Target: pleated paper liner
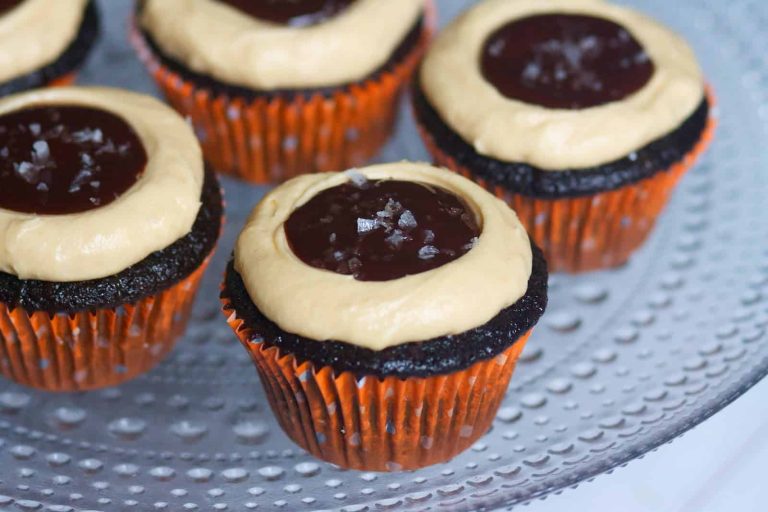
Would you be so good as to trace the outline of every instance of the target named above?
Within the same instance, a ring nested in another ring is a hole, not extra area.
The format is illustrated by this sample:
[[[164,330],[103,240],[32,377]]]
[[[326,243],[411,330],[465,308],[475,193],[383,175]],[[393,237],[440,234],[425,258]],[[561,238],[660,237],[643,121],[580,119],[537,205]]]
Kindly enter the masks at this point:
[[[530,330],[502,353],[493,358],[478,362],[466,369],[444,375],[410,378],[359,376],[349,372],[337,374],[331,367],[318,367],[310,362],[299,362],[294,356],[256,338],[255,343],[252,330],[244,325],[227,297],[222,297],[223,307],[229,324],[253,359],[273,412],[282,428],[293,441],[314,456],[345,468],[370,471],[395,471],[416,469],[449,460],[468,448],[489,429],[504,395],[519,356],[529,336]]]
[[[72,85],[75,83],[77,76],[77,72],[72,72],[63,75],[51,81],[48,85],[50,87],[60,87]]]
[[[138,29],[134,26],[131,36],[134,45],[169,103],[183,115],[191,119],[201,143],[206,160],[215,170],[254,183],[278,183],[304,173],[342,170],[363,164],[375,155],[392,134],[401,94],[422,56],[433,31],[435,14],[430,2],[425,19],[425,25],[419,41],[407,56],[390,70],[360,84],[343,87],[328,97],[318,93],[285,98],[274,96],[252,100],[215,94],[188,81],[164,66],[154,55]]]
[[[91,390],[118,385],[151,369],[165,357],[185,330],[196,292],[209,261],[210,256],[190,275],[171,287],[137,302],[112,308],[66,314],[51,314],[39,311],[30,312],[0,303],[0,374],[20,384],[47,391],[62,392]]]
[[[515,193],[501,186],[492,184],[474,174],[471,169],[463,166],[437,145],[427,129],[419,124],[419,129],[426,146],[436,163],[471,179],[509,204],[515,211],[530,235],[543,251],[550,271],[577,273],[616,267],[625,264],[633,253],[643,245],[669,200],[672,192],[682,176],[690,169],[711,142],[716,124],[715,120],[711,115],[700,139],[689,153],[679,162],[640,181],[609,191],[584,196],[549,199],[537,198]],[[710,105],[714,105],[714,98],[709,91]]]

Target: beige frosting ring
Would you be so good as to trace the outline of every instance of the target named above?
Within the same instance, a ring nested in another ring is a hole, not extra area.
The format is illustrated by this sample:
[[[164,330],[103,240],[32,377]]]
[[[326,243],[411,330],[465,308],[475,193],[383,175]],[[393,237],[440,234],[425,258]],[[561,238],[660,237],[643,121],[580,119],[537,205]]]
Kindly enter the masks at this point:
[[[228,5],[212,0],[145,0],[140,13],[140,24],[151,36],[163,52],[185,64],[191,70],[211,76],[228,84],[263,90],[336,86],[362,80],[384,64],[414,25],[424,9],[424,0],[358,0],[336,16],[312,26],[299,28],[279,25],[253,18]]]
[[[483,229],[474,248],[456,260],[426,272],[384,282],[362,282],[347,276],[309,266],[295,256],[288,245],[283,224],[293,211],[321,191],[350,180],[344,173],[328,173],[302,176],[289,181],[269,193],[253,211],[238,239],[235,250],[235,268],[242,277],[250,297],[261,312],[286,331],[317,340],[337,340],[376,350],[409,342],[460,333],[484,324],[525,295],[532,268],[532,254],[529,238],[514,212],[503,202],[472,182],[451,172],[421,163],[400,162],[373,166],[355,170],[370,179],[397,179],[426,183],[442,187],[462,197],[481,221]]]
[[[65,282],[95,279],[113,275],[142,260],[154,251],[164,249],[190,231],[199,211],[204,172],[201,150],[189,125],[170,108],[152,97],[115,89],[88,87],[68,87],[32,91],[0,99],[0,115],[32,105],[66,104],[99,108],[117,114],[130,124],[141,140],[148,155],[145,171],[133,186],[108,205],[79,213],[62,215],[35,215],[0,208],[0,270],[23,279]]]
[[[55,61],[75,39],[81,25],[85,9],[89,0],[26,0],[0,16],[0,82],[7,81],[34,71]]]
[[[684,40],[657,22],[637,12],[599,0],[485,0],[459,17],[436,38],[424,61],[420,74],[421,86],[430,103],[446,123],[482,155],[508,162],[522,162],[547,170],[579,169],[601,165],[624,157],[672,131],[693,113],[704,97],[704,81],[694,53]],[[589,14],[615,21],[628,29],[645,48],[657,68],[653,77],[641,90],[623,100],[580,110],[551,109],[506,98],[482,77],[479,61],[484,42],[491,33],[511,20],[548,12]]]

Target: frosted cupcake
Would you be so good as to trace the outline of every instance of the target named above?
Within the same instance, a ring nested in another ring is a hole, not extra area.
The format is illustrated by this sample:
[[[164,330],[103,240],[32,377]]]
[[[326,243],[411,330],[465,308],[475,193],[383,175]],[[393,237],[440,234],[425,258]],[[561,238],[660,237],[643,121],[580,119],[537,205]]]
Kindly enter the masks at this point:
[[[200,148],[190,128],[174,111],[151,97],[106,88],[60,88],[23,93],[0,100],[0,356],[0,373],[16,382],[48,391],[77,391],[116,385],[147,371],[169,352],[177,338],[184,332],[195,293],[218,236],[222,219],[221,192],[213,174],[204,172]]]
[[[99,18],[95,0],[1,0],[0,5],[0,96],[40,87],[70,84],[96,42],[99,30]]]
[[[255,209],[239,237],[232,262],[227,269],[222,295],[227,320],[254,360],[274,413],[287,435],[315,456],[348,468],[383,471],[417,468],[449,459],[470,446],[489,429],[524,344],[546,305],[547,272],[544,260],[508,206],[468,180],[447,171],[423,164],[406,162],[368,167],[349,174],[320,174],[293,179],[267,195]]]
[[[301,173],[340,170],[363,163],[375,154],[391,134],[401,91],[412,75],[430,36],[430,22],[424,0],[306,0],[286,2],[263,0],[143,0],[137,9],[137,29],[133,38],[141,56],[171,104],[194,123],[208,162],[217,170],[257,183],[279,182]]]
[[[486,0],[469,10],[442,32],[424,60],[414,95],[414,107],[424,140],[437,162],[472,179],[509,203],[542,249],[552,270],[578,272],[621,265],[644,242],[679,179],[692,165],[711,139],[714,124],[710,115],[712,103],[695,56],[684,40],[662,25],[634,11],[599,0]]]

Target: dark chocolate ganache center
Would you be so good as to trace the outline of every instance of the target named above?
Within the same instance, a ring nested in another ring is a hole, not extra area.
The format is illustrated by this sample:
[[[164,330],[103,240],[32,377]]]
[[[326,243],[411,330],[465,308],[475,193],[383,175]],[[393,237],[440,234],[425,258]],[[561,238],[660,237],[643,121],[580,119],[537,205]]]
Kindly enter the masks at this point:
[[[507,23],[490,35],[483,47],[480,64],[483,75],[501,94],[509,98],[554,109],[582,109],[620,100],[640,90],[653,76],[654,65],[645,50],[627,29],[610,20],[591,16],[570,14],[545,14],[532,16]]]
[[[139,138],[129,124],[116,115],[95,107],[63,106],[36,106],[0,115],[0,208],[29,213],[57,215],[82,212],[109,204],[134,184],[143,172],[147,162],[147,154]]]
[[[21,4],[25,0],[0,0],[0,14],[3,14]]]
[[[442,188],[420,183],[392,180],[366,180],[361,176],[354,176],[351,182],[322,191],[291,214],[284,227],[288,242],[295,255],[310,266],[352,276],[359,281],[387,281],[427,271],[451,262],[471,250],[481,231],[474,214],[462,199]]]
[[[338,14],[356,0],[219,0],[253,17],[280,24],[298,27],[310,26],[321,22]]]

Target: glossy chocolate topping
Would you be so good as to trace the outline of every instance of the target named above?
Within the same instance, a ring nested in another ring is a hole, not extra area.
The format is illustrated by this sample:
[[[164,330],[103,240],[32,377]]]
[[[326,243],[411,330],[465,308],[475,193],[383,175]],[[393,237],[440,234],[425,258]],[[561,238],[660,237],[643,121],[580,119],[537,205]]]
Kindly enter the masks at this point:
[[[253,17],[276,23],[298,27],[310,26],[319,23],[336,15],[349,6],[355,0],[219,0]]]
[[[109,204],[134,184],[143,172],[147,162],[147,154],[138,136],[125,121],[116,115],[99,109],[77,106],[37,106],[16,111],[0,116],[0,208],[28,213],[45,214],[64,214],[77,213]]]
[[[308,265],[346,275],[352,275],[359,281],[385,281],[423,272],[443,265],[460,257],[472,248],[481,230],[473,213],[460,198],[441,188],[418,183],[393,180],[367,181],[358,174],[351,182],[324,190],[293,212],[284,225],[288,243],[295,254]]]
[[[623,27],[606,19],[583,15],[565,14],[545,14],[515,20],[502,26],[486,40],[481,57],[482,74],[500,93],[509,98],[556,109],[578,109],[596,106],[623,99],[641,89],[650,79],[654,71],[654,64],[638,41]]]
[[[12,9],[22,3],[25,0],[0,0],[0,14],[2,14],[11,9]]]

